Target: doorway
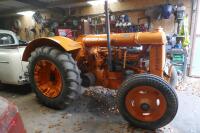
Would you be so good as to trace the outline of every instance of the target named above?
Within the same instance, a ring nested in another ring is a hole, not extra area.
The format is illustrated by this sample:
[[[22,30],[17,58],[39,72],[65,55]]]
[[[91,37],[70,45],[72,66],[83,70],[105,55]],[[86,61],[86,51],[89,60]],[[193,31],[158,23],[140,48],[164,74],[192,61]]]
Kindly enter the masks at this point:
[[[193,21],[195,22],[192,27],[192,43],[191,56],[191,60],[190,67],[189,76],[198,77],[200,77],[200,4],[199,0],[196,0],[196,3],[194,3],[194,8],[196,8],[195,14],[194,12],[193,17]],[[195,6],[196,4],[196,7]]]

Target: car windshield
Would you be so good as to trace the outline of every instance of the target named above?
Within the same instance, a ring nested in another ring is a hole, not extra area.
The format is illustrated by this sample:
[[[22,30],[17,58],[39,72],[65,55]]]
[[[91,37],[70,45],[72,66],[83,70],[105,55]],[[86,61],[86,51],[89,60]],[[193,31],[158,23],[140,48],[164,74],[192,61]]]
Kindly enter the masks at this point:
[[[14,39],[11,35],[4,33],[0,33],[0,45],[14,44]]]

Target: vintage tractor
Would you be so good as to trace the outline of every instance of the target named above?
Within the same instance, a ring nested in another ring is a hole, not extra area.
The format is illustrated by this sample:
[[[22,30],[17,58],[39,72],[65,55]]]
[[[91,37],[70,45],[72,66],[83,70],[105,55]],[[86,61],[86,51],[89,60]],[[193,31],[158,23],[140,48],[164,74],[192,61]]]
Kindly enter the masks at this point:
[[[63,109],[73,100],[78,97],[81,92],[81,85],[86,86],[93,86],[98,85],[113,89],[118,89],[118,106],[121,114],[130,124],[140,128],[153,129],[164,126],[173,120],[177,112],[178,106],[178,102],[177,97],[172,85],[169,83],[173,83],[172,78],[173,69],[170,65],[166,65],[165,49],[166,37],[162,29],[159,29],[153,32],[144,32],[130,33],[110,34],[111,50],[107,46],[107,34],[81,36],[75,41],[65,37],[58,36],[46,38],[41,38],[34,40],[27,46],[23,55],[23,61],[29,61],[28,70],[30,83],[40,101],[46,106],[58,109]],[[112,58],[108,58],[110,53]],[[165,66],[167,69],[164,70]]]

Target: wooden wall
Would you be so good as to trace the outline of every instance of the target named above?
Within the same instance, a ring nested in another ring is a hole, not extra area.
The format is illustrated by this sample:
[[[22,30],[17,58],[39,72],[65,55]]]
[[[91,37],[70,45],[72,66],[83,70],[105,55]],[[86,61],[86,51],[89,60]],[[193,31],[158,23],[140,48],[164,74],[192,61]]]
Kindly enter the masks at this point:
[[[140,17],[144,17],[145,15],[144,11],[141,10],[158,5],[165,4],[166,2],[166,0],[121,0],[121,2],[117,3],[112,3],[110,6],[110,8],[113,12],[127,10],[135,10],[132,12],[127,13],[132,19],[133,23],[137,23],[137,19]],[[152,23],[152,29],[154,29],[160,26],[164,28],[164,30],[168,33],[173,33],[175,28],[174,20],[174,16],[173,15],[169,18],[171,19],[163,20],[153,20]],[[95,6],[91,6],[80,8],[77,9],[74,15],[81,16],[96,14],[103,13],[104,11],[104,7],[102,3],[101,5]],[[191,16],[192,0],[182,0],[186,9],[186,12],[190,19]],[[181,0],[169,0],[170,3],[175,5],[176,4]]]
[[[137,24],[137,20],[139,17],[143,17],[145,16],[144,9],[158,5],[163,4],[165,4],[167,0],[118,0],[121,2],[110,4],[110,9],[114,12],[118,11],[131,10],[135,10],[127,13],[131,18],[134,24]],[[11,22],[16,19],[20,19],[22,27],[20,31],[19,35],[21,39],[29,41],[42,36],[47,36],[46,34],[42,34],[42,35],[38,33],[35,35],[30,35],[28,39],[27,38],[26,30],[24,29],[30,29],[36,27],[35,23],[32,19],[32,17],[22,16],[18,17],[14,17],[4,19],[6,23],[4,24],[10,25]],[[90,6],[79,8],[81,7],[75,9],[73,15],[78,16],[85,16],[95,14],[103,13],[104,11],[104,6],[105,5],[101,4],[97,6]],[[174,33],[175,26],[174,23],[174,16],[172,15],[170,19],[166,20],[153,20],[152,23],[152,30],[160,26],[164,28],[165,32],[170,33]],[[186,5],[186,12],[190,19],[191,13],[192,4],[191,0],[169,0],[170,4],[175,4],[179,1],[183,1],[184,5],[185,7]],[[64,17],[58,13],[46,11],[42,14],[48,19],[49,18],[53,18],[57,20],[60,20]],[[67,11],[66,9],[66,15],[67,13],[68,9]],[[40,31],[35,31],[38,32]]]

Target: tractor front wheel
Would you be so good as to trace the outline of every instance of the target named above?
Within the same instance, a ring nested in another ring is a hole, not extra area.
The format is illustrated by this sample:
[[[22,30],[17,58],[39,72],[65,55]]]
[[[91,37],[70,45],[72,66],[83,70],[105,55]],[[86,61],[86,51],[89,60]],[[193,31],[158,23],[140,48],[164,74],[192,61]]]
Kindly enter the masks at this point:
[[[44,46],[42,47],[36,48],[31,54],[31,56],[28,61],[29,61],[28,69],[29,73],[29,78],[31,85],[40,101],[45,105],[52,108],[57,109],[63,109],[73,100],[79,96],[80,90],[81,79],[80,78],[80,72],[74,60],[71,55],[71,54],[64,52],[53,47]]]
[[[169,84],[159,77],[154,75],[146,74],[138,74],[140,75],[133,76],[128,78],[121,86],[121,87],[118,92],[118,104],[119,110],[123,117],[132,125],[136,127],[147,129],[156,129],[166,125],[167,124],[172,121],[175,116],[177,112],[178,106],[178,100],[175,91],[171,87]]]

